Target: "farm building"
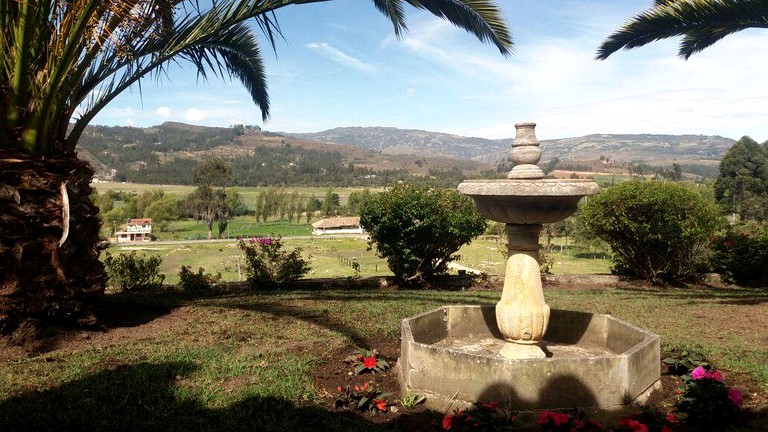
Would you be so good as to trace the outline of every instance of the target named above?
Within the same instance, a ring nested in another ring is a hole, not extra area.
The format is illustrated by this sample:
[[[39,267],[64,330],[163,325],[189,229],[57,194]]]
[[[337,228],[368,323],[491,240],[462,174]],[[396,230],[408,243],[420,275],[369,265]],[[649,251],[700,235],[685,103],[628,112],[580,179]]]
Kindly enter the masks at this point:
[[[326,235],[349,234],[356,234],[360,235],[364,233],[363,229],[360,225],[360,217],[332,217],[330,218],[320,220],[312,224],[313,229],[312,232],[313,235]]]
[[[115,239],[116,243],[147,242],[152,240],[152,219],[148,218],[137,218],[135,219],[130,219],[129,218],[124,230],[118,231],[115,234]]]

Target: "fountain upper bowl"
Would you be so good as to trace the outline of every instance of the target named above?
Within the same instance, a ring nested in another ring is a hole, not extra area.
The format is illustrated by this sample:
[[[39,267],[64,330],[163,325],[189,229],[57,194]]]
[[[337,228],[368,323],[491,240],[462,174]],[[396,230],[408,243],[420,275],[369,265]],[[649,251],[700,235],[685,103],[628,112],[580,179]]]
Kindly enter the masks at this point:
[[[468,180],[461,183],[458,187],[459,192],[472,198],[480,212],[485,218],[504,223],[515,224],[533,224],[554,223],[565,219],[576,211],[579,200],[584,196],[595,194],[599,189],[598,185],[591,180],[581,179],[560,180],[556,179],[502,179],[500,180]]]

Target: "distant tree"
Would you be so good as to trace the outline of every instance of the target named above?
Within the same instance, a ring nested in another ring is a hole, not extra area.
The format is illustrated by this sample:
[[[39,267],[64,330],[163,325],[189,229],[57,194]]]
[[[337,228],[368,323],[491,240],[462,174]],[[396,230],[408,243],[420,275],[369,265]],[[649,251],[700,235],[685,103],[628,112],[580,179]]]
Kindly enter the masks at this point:
[[[241,216],[249,214],[249,210],[241,195],[240,194],[238,189],[234,188],[230,188],[226,190],[227,196],[227,201],[231,215],[234,216]]]
[[[709,238],[721,225],[722,220],[716,204],[683,184],[657,181],[628,181],[604,190],[592,197],[581,206],[579,214],[580,222],[591,234],[605,241],[613,251],[614,272],[620,275],[644,279],[657,283],[683,281],[697,277],[705,268],[706,258],[705,253]]]
[[[322,206],[321,210],[326,217],[332,216],[336,214],[337,210],[340,206],[340,198],[337,193],[333,192],[331,188],[328,188],[326,192],[324,201],[322,202]]]
[[[223,187],[229,184],[232,178],[232,170],[231,165],[219,158],[214,158],[201,163],[192,173],[193,179],[198,186],[193,196],[193,200],[202,220],[206,223],[208,235],[208,239],[212,239],[213,225],[214,221],[226,214],[228,224],[229,210],[222,207],[227,206],[226,194]]]
[[[368,232],[379,256],[386,258],[389,268],[400,281],[413,282],[443,274],[447,271],[449,262],[455,259],[453,255],[462,246],[484,232],[487,222],[477,211],[471,199],[458,193],[455,189],[444,189],[432,188],[427,185],[406,184],[398,185],[386,192],[375,194],[365,201],[360,213],[360,223]]]
[[[152,219],[154,225],[158,226],[161,232],[165,231],[171,221],[178,219],[177,205],[176,200],[171,197],[165,197],[150,204],[144,211],[144,216]]]
[[[715,197],[717,201],[726,212],[738,214],[744,219],[764,220],[767,215],[766,205],[768,204],[768,157],[765,148],[749,137],[744,136],[727,151],[720,163],[720,173],[714,184]]]
[[[230,206],[230,202],[228,191],[220,189],[215,191],[214,195],[216,212],[216,216],[215,216],[218,226],[218,233],[217,237],[221,239],[229,224],[232,211]]]
[[[360,209],[364,204],[371,196],[371,191],[367,188],[362,191],[355,191],[351,192],[347,200],[346,213],[348,215],[359,215]]]

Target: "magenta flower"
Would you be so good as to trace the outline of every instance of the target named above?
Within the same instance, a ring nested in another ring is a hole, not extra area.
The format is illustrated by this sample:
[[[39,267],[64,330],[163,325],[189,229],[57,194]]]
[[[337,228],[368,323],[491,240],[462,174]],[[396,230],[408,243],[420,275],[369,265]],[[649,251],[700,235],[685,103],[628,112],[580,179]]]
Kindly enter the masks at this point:
[[[692,371],[691,376],[692,379],[697,380],[708,378],[708,374],[705,369],[701,366],[698,366]]]
[[[733,388],[731,388],[728,395],[729,399],[737,406],[741,406],[743,402],[743,395],[741,391],[737,389]]]

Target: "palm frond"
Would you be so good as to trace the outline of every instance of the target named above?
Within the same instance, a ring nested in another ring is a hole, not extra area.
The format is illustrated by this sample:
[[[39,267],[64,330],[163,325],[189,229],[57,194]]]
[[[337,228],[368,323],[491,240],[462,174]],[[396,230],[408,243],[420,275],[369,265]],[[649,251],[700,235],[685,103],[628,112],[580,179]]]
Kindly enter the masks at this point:
[[[596,58],[603,60],[619,50],[637,48],[658,40],[679,36],[683,36],[678,55],[685,59],[717,42],[727,35],[749,28],[768,28],[768,0],[657,0],[654,7],[634,17],[606,39],[597,50]]]
[[[445,19],[454,25],[473,34],[482,41],[494,44],[504,56],[512,55],[513,41],[500,10],[492,0],[405,0],[414,7],[426,10],[438,17]]]

